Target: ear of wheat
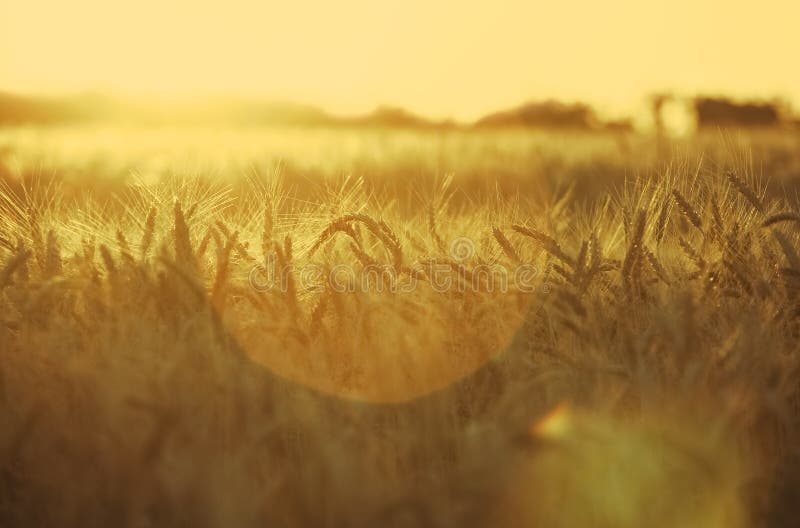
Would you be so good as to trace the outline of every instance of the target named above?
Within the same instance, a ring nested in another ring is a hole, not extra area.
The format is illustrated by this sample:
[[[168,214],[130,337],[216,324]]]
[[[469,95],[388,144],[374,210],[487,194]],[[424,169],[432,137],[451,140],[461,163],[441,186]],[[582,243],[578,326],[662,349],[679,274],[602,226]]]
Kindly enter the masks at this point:
[[[696,265],[700,270],[704,270],[706,267],[706,262],[700,255],[697,250],[693,247],[689,241],[680,236],[678,241],[680,246],[683,251]]]
[[[800,270],[800,257],[797,252],[792,243],[786,235],[778,230],[773,230],[773,235],[780,246],[788,262],[793,269]]]
[[[437,209],[431,204],[428,209],[428,230],[436,246],[440,253],[446,253],[446,244],[439,234],[437,227]]]
[[[109,276],[115,276],[117,273],[117,266],[112,254],[108,247],[104,244],[100,244],[99,248],[101,257],[104,265]]]
[[[61,252],[59,243],[54,230],[50,229],[47,234],[45,260],[43,270],[44,276],[48,278],[54,277],[60,274],[62,270]]]
[[[517,224],[512,225],[512,229],[517,232],[533,239],[540,243],[542,247],[545,251],[572,268],[575,268],[575,261],[565,253],[561,247],[555,239],[537,230]]]
[[[694,227],[701,231],[702,231],[702,222],[700,216],[694,208],[689,202],[677,189],[673,189],[672,193],[679,208],[683,214],[690,222]]]
[[[391,255],[394,268],[399,273],[403,268],[403,254],[401,245],[398,237],[385,222],[376,220],[370,216],[362,213],[351,213],[342,216],[330,222],[322,232],[309,250],[308,255],[312,256],[334,233],[341,232],[348,234],[356,244],[360,244],[360,240],[349,224],[353,222],[359,222],[364,225],[371,234],[380,241]]]
[[[755,191],[732,171],[728,171],[726,174],[727,179],[736,190],[758,211],[763,214],[765,209],[762,199],[758,197]]]
[[[629,294],[633,294],[635,290],[640,289],[640,280],[641,260],[643,248],[643,241],[646,224],[646,211],[640,208],[637,212],[632,229],[629,246],[623,261],[622,272],[623,281]]]
[[[183,212],[180,201],[176,200],[174,204],[174,241],[176,256],[176,262],[190,270],[195,271],[196,267],[190,236],[190,231]]]
[[[762,227],[768,227],[779,223],[788,222],[795,222],[800,223],[800,214],[792,212],[783,212],[772,215],[763,221]]]
[[[218,248],[217,255],[217,260],[215,277],[212,289],[212,298],[214,306],[221,306],[223,302],[225,288],[229,273],[230,260],[230,256],[238,241],[238,231],[229,234],[226,242],[222,248]]]
[[[199,262],[202,260],[206,253],[211,240],[215,231],[213,227],[209,227],[201,240],[195,253],[195,260]]]
[[[294,273],[292,268],[291,241],[291,237],[286,235],[283,246],[273,241],[273,248],[275,256],[276,275],[282,289],[281,295],[292,319],[296,320],[300,312]]]
[[[155,206],[151,206],[145,221],[144,229],[140,245],[140,258],[143,260],[147,258],[149,250],[150,250],[155,232],[156,224],[157,210]]]
[[[243,243],[237,240],[233,248],[239,256],[242,259],[249,262],[253,262],[257,260],[251,256]],[[221,220],[217,220],[215,224],[219,230],[229,241],[232,237],[232,233],[230,229]]]
[[[333,237],[337,233],[342,233],[348,235],[356,245],[360,245],[359,239],[354,229],[350,224],[353,219],[349,214],[331,221],[321,233],[308,251],[307,255],[310,259],[322,245]]]
[[[505,235],[499,228],[492,226],[492,233],[494,238],[506,256],[508,258],[513,262],[520,263],[521,261],[520,257],[508,238]]]
[[[664,236],[666,229],[669,216],[669,207],[670,203],[668,199],[663,199],[662,203],[656,223],[655,228],[655,233],[656,245],[660,244]]]

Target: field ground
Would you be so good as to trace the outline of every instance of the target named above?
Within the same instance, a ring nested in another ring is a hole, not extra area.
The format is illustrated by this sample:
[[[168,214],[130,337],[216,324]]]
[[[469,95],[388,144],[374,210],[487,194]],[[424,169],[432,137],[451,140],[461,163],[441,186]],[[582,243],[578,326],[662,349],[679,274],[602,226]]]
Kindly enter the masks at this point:
[[[638,135],[553,135],[513,132],[262,129],[233,130],[28,128],[0,130],[0,523],[4,526],[365,526],[731,527],[794,526],[800,510],[800,135],[719,133],[665,142]]]

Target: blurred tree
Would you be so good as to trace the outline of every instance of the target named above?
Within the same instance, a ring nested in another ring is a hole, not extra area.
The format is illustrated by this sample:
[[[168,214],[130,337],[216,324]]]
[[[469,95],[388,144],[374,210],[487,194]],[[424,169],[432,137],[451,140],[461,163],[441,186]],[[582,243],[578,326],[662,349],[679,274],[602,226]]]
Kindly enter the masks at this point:
[[[744,128],[761,127],[773,127],[782,124],[781,112],[778,103],[762,102],[764,103],[750,102],[738,103],[723,97],[704,97],[700,96],[694,98],[693,102],[698,129],[713,127],[740,127]]]

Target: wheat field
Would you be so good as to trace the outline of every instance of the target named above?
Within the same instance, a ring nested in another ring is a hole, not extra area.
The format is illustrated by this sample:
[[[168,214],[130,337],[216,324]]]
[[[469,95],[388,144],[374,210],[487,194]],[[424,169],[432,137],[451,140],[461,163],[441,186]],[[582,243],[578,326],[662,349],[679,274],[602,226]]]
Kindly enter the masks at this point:
[[[660,143],[645,135],[543,134],[524,132],[257,129],[212,131],[55,128],[3,128],[0,135],[0,520],[2,526],[573,527],[764,527],[796,525],[800,472],[800,154],[800,136],[775,133],[715,133]]]

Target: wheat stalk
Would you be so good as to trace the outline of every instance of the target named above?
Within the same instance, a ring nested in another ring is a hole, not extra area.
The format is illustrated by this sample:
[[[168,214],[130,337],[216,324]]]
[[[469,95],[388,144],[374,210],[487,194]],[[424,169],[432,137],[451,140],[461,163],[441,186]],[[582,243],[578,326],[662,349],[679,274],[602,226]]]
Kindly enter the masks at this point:
[[[684,253],[694,262],[699,269],[703,270],[706,266],[706,262],[695,249],[687,240],[682,237],[679,237],[679,244]]]
[[[723,218],[718,201],[714,195],[711,195],[710,199],[712,215],[717,235],[720,236],[725,232]]]
[[[399,273],[403,268],[403,257],[402,248],[398,237],[384,221],[378,221],[368,215],[361,213],[349,213],[331,221],[321,233],[308,252],[309,257],[313,256],[320,246],[338,232],[343,232],[349,235],[359,245],[359,239],[349,224],[353,222],[359,222],[382,243],[392,256],[394,268]]]
[[[699,215],[689,202],[677,189],[673,189],[672,194],[679,208],[683,214],[690,222],[694,227],[701,231],[702,231],[702,222]]]
[[[276,276],[279,283],[283,289],[282,293],[282,297],[293,319],[297,319],[299,312],[299,305],[294,274],[292,267],[292,245],[290,235],[286,235],[283,247],[276,242],[273,242],[273,249],[275,254]]]
[[[81,240],[81,246],[83,258],[85,262],[92,263],[96,252],[96,242],[93,236],[88,239],[84,237]]]
[[[116,235],[120,255],[125,262],[131,267],[135,267],[136,262],[132,255],[128,242],[124,234],[121,230],[117,230]]]
[[[768,227],[778,223],[787,222],[796,222],[800,223],[800,214],[792,212],[783,212],[772,215],[766,219],[764,221],[761,225],[764,227]]]
[[[444,241],[438,233],[437,224],[437,212],[432,203],[428,209],[428,226],[429,232],[438,250],[442,253],[446,253],[446,245]]]
[[[44,270],[46,261],[45,254],[45,243],[42,234],[42,230],[39,221],[39,217],[37,209],[31,206],[27,207],[28,215],[28,226],[33,248],[34,255],[40,270]]]
[[[634,289],[640,284],[640,262],[642,254],[643,239],[646,225],[646,211],[643,209],[638,209],[635,221],[632,227],[632,231],[629,246],[623,261],[622,272],[623,281],[629,294],[634,293]]]
[[[776,229],[772,231],[773,235],[778,242],[788,262],[793,269],[800,270],[800,257],[791,242],[784,233]]]
[[[521,258],[513,246],[510,241],[500,229],[492,225],[492,230],[493,236],[505,255],[511,260],[516,263],[521,263]]]
[[[117,267],[111,252],[108,247],[104,244],[100,244],[99,248],[102,260],[109,276],[115,276],[117,273]]]
[[[156,225],[157,210],[155,206],[151,206],[149,210],[145,221],[144,230],[141,240],[140,247],[140,257],[143,261],[147,256],[153,241]]]
[[[758,211],[763,214],[765,209],[763,201],[757,196],[756,192],[732,171],[728,171],[726,174],[727,179],[736,190]]]
[[[224,299],[224,291],[229,272],[230,256],[238,241],[238,230],[227,237],[227,241],[223,247],[217,249],[217,263],[215,277],[212,289],[212,301],[215,306],[221,306]]]
[[[356,220],[352,215],[345,215],[330,222],[320,234],[307,253],[307,257],[311,258],[322,245],[330,239],[337,233],[341,232],[349,236],[357,246],[360,243],[355,231],[349,222]]]
[[[184,266],[192,271],[196,270],[196,264],[194,258],[194,253],[192,247],[189,228],[182,210],[180,201],[176,200],[174,204],[174,241],[177,264]]]
[[[22,261],[17,267],[17,275],[22,278],[25,283],[29,280],[29,273],[28,262],[30,258],[33,254],[33,252],[25,248],[23,240],[19,239],[17,243],[16,249],[16,253],[28,252],[29,256],[22,260]]]
[[[354,242],[350,242],[349,247],[350,249],[362,265],[364,267],[374,267],[376,268],[380,266],[377,260],[372,257],[357,244]]]
[[[201,240],[195,253],[195,257],[196,261],[200,261],[204,257],[211,240],[215,231],[213,227],[209,227]]]
[[[600,246],[598,234],[596,230],[591,232],[590,241],[590,270],[594,271],[599,270],[603,259],[602,254],[602,250]]]
[[[576,262],[574,277],[574,282],[577,284],[581,284],[588,269],[587,259],[589,258],[589,241],[584,241],[582,242]]]
[[[523,235],[530,237],[540,243],[545,251],[571,267],[571,268],[575,268],[575,261],[565,253],[556,240],[549,236],[534,229],[523,226],[521,225],[515,224],[511,226],[513,230]]]
[[[657,245],[661,243],[666,230],[669,214],[669,207],[670,203],[668,199],[664,199],[662,203],[656,223],[655,228],[655,237]]]
[[[198,208],[199,204],[199,202],[195,201],[190,208],[185,214],[185,218],[187,222],[191,220],[196,212]]]
[[[623,230],[626,238],[630,237],[631,227],[632,222],[631,221],[631,213],[628,204],[624,204],[622,208],[622,216]]]
[[[54,277],[62,272],[62,266],[60,247],[55,232],[52,229],[47,232],[45,262],[43,271],[46,278]]]
[[[650,265],[656,274],[664,283],[669,284],[669,280],[667,279],[665,270],[656,257],[646,246],[642,246],[642,251]]]
[[[284,239],[284,256],[287,261],[291,262],[293,257],[292,252],[292,240],[290,235],[286,235]]]
[[[723,265],[729,270],[731,274],[747,294],[752,294],[753,290],[752,286],[746,276],[746,274],[738,262],[732,262],[728,259],[723,259]]]
[[[123,232],[119,229],[117,229],[116,234],[116,238],[119,251],[123,254],[131,255],[131,251],[130,246]]]
[[[245,245],[237,240],[234,246],[234,249],[241,259],[242,259],[251,263],[257,260],[249,254]],[[232,237],[232,233],[228,227],[221,221],[217,220],[215,224],[220,231],[229,241]]]

